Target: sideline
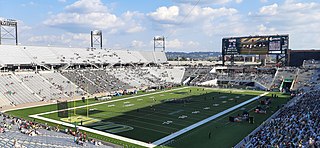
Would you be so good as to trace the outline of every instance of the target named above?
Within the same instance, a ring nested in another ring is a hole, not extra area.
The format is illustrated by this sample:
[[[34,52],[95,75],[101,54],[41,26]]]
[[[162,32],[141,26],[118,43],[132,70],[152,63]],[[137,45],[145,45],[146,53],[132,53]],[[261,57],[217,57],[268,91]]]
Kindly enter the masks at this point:
[[[119,99],[108,101],[101,102],[99,103],[90,104],[87,106],[91,106],[103,104],[112,102],[116,102],[116,100],[122,100],[131,99],[133,98],[146,96],[160,93],[165,92],[173,91],[178,90],[184,89],[186,88],[190,88],[188,87],[181,87],[183,88],[169,89],[171,90],[159,91],[157,92],[144,94],[140,95],[136,95],[129,97]],[[52,102],[44,104],[39,104],[35,105],[22,107],[18,108],[14,108],[1,111],[3,113],[10,111],[18,110],[23,109],[38,107],[50,105],[57,104],[57,102]],[[82,106],[81,106],[70,108],[67,110],[81,108],[83,107],[85,107],[88,105],[84,105]],[[82,100],[80,96],[79,98],[75,99],[75,101],[77,101]],[[63,111],[65,110],[61,110],[59,111]],[[71,101],[73,101],[72,99]]]
[[[147,143],[142,141],[136,140],[129,138],[101,131],[89,128],[82,126],[76,126],[80,129],[85,131],[90,132],[104,136],[109,137],[127,142],[150,148],[151,148],[158,146],[151,143]],[[115,100],[112,100],[98,103],[80,106],[72,108],[64,109],[66,110],[70,110],[79,108],[83,108],[89,106],[94,106],[109,103],[127,100],[135,98],[141,97],[158,94],[161,93],[169,92],[188,88],[190,87],[181,87],[183,88],[179,88],[162,91],[146,94],[128,97]],[[31,115],[28,116],[30,117],[58,124],[69,127],[75,127],[75,125],[73,124],[55,120],[40,116],[42,115],[54,113],[59,111],[57,110],[54,111],[47,112]],[[62,111],[64,110],[59,110]]]
[[[76,127],[80,129],[81,130],[97,134],[104,136],[113,138],[119,140],[120,140],[131,143],[146,147],[151,148],[155,147],[157,145],[152,144],[148,144],[148,143],[136,140],[113,134],[89,128],[82,126],[76,126]],[[64,122],[51,119],[36,115],[29,115],[29,117],[30,117],[46,121],[51,122],[57,124],[58,124],[69,127],[75,127],[75,126],[74,124]]]
[[[153,148],[173,139],[185,133],[217,118],[237,109],[241,107],[258,99],[263,96],[267,95],[270,92],[266,92],[262,94],[251,99],[241,103],[223,111],[205,119],[198,122],[178,131],[160,139],[152,143],[148,143],[141,141],[121,136],[101,131],[89,128],[82,126],[76,126],[80,129],[85,131],[90,132],[104,136],[109,137],[127,142],[150,148]],[[184,87],[180,88],[174,89],[147,94],[146,94],[124,98],[120,99],[103,102],[87,105],[80,106],[72,108],[66,109],[64,110],[69,110],[78,108],[82,108],[88,106],[92,106],[109,103],[113,102],[122,101],[139,97],[147,96],[161,93],[179,90],[188,88],[190,87]],[[47,112],[31,115],[28,116],[30,117],[50,122],[57,124],[60,124],[69,127],[75,127],[75,125],[73,124],[60,121],[40,116],[43,115],[58,112],[58,110]]]
[[[202,125],[215,119],[228,113],[241,107],[258,99],[263,96],[267,95],[270,92],[266,92],[262,94],[251,99],[234,106],[228,109],[214,115],[198,122],[185,128],[178,131],[172,134],[158,140],[152,143],[152,144],[157,145],[159,145],[175,138],[189,131]]]
[[[79,106],[66,109],[60,110],[56,110],[48,112],[47,112],[36,114],[34,115],[42,115],[54,113],[61,111],[76,109],[81,108],[94,106],[104,104],[115,102],[127,100],[131,99],[136,98],[152,95],[158,94],[161,93],[169,92],[188,88],[190,87],[183,87],[181,88],[173,89],[162,91],[151,93],[141,95],[137,95],[129,97],[113,100],[107,101],[91,104]]]

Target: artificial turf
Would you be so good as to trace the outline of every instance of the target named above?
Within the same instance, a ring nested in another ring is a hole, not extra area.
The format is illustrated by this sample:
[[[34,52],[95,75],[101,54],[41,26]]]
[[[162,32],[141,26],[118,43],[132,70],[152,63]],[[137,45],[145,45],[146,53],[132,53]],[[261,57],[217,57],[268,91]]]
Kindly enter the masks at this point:
[[[103,128],[103,125],[113,123],[118,125],[118,128],[121,128],[121,125],[132,127],[132,130],[115,133],[115,134],[146,142],[153,142],[159,139],[177,131],[227,109],[238,104],[261,94],[263,92],[250,91],[230,90],[222,91],[222,90],[198,88],[185,88],[183,89],[151,95],[115,102],[93,106],[89,107],[92,112],[91,114],[89,110],[89,117],[100,120],[99,123],[88,124],[84,126],[108,132],[116,127],[108,127]],[[80,109],[76,109],[76,115],[86,116],[87,108],[85,107]],[[60,120],[56,113],[44,115],[44,117]],[[178,118],[183,116],[187,117],[183,119]],[[172,122],[168,124],[163,124],[167,122]],[[215,103],[219,106],[214,106]]]
[[[193,87],[181,88],[181,90],[175,90],[168,92],[161,92],[157,94],[138,97],[126,100],[115,102],[102,104],[89,107],[89,117],[95,119],[99,120],[99,122],[83,125],[91,128],[112,133],[119,135],[146,142],[153,142],[172,133],[182,129],[188,126],[220,112],[263,93],[262,91],[239,90],[217,89]],[[250,112],[250,114],[255,116],[255,124],[250,124],[246,122],[240,123],[232,123],[228,121],[228,116],[239,114],[243,111],[239,109],[229,114],[212,121],[178,137],[170,142],[166,143],[166,147],[231,147],[247,135],[273,113],[277,109],[276,106],[286,102],[285,95],[274,99],[270,109],[266,114],[255,114]],[[56,105],[50,105],[45,107],[37,107],[30,109],[25,109],[8,112],[14,115],[30,119],[27,115],[57,110]],[[87,116],[87,107],[76,109],[77,116]],[[257,106],[258,102],[254,102],[244,106],[248,111]],[[42,115],[52,119],[60,120],[56,113]],[[75,106],[87,105],[85,103],[78,101]],[[98,103],[90,99],[88,104]],[[173,121],[169,124],[163,124],[168,121]],[[123,98],[124,97],[117,97],[112,100]],[[179,119],[183,116],[187,116],[185,119]],[[209,139],[208,135],[209,131],[211,135]],[[70,102],[69,107],[74,105]],[[213,104],[219,104],[217,107]],[[194,111],[200,111],[197,113]]]

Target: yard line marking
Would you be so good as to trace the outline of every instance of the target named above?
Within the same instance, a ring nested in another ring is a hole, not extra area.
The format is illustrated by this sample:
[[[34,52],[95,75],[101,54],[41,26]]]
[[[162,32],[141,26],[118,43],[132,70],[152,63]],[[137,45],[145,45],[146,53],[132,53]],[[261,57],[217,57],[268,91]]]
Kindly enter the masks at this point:
[[[243,106],[249,103],[258,99],[263,96],[267,95],[269,93],[267,92],[264,93],[251,99],[234,106],[219,113],[205,119],[187,127],[176,132],[172,134],[162,138],[152,143],[152,144],[157,145],[159,145],[175,138],[191,130],[200,126],[217,118],[226,114]]]
[[[163,120],[154,119],[146,118],[144,117],[155,115],[152,113],[148,114],[143,115],[145,116],[129,115],[127,114],[123,116],[133,117],[131,118],[133,119],[128,119],[122,116],[116,116],[111,118],[121,118],[121,119],[123,118],[128,120],[129,121],[145,122],[146,124],[150,124],[158,126],[157,124],[153,124],[145,121],[140,121],[139,119],[146,120],[150,121],[149,120],[158,122],[162,122]],[[173,123],[176,125],[184,127],[186,126],[185,124],[177,123]],[[173,120],[177,118],[172,118],[162,117],[165,118],[169,119]],[[178,130],[180,129],[176,129],[176,128],[173,130]],[[167,119],[163,119],[165,120]]]
[[[93,129],[81,126],[77,126],[79,129],[85,131],[90,132],[104,136],[109,137],[127,142],[150,148],[156,147],[157,146],[151,143],[148,143],[141,141],[125,137],[109,133]],[[80,106],[62,110],[59,111],[70,110],[79,108],[83,108],[89,106],[95,106],[97,105],[120,101],[127,100],[140,97],[152,95],[162,93],[168,92],[185,89],[190,87],[184,87],[180,88],[162,91],[146,94],[135,96],[125,98],[103,102],[87,105]],[[59,112],[58,111],[60,110],[57,110],[53,111],[42,113],[31,115],[28,116],[30,117],[46,121],[53,123],[58,124],[69,127],[74,127],[75,125],[73,124],[60,121],[44,117],[40,116],[42,115]]]
[[[129,138],[97,130],[81,126],[77,126],[79,129],[90,132],[120,140],[135,144],[146,147],[151,148],[153,148],[178,136],[200,126],[217,118],[235,110],[242,106],[252,102],[269,93],[267,92],[263,94],[262,94],[251,99],[234,106],[219,113],[200,121],[185,128],[165,137],[158,140],[152,143],[149,143]],[[184,89],[189,88],[190,87],[184,87],[180,88],[163,91],[157,92],[135,96],[113,100],[87,105],[80,106],[72,108],[66,109],[64,110],[70,110],[79,108],[83,108],[87,106],[94,106],[108,103],[121,101],[135,98],[147,96],[157,94]],[[56,111],[53,111],[42,113],[31,115],[28,116],[34,118],[35,118],[46,121],[70,127],[74,127],[75,125],[71,123],[68,123],[40,116],[41,115],[43,115],[58,112],[58,110],[54,110]]]
[[[109,137],[120,140],[131,143],[146,147],[151,148],[155,147],[157,145],[151,144],[137,140],[136,140],[129,138],[113,134],[97,130],[89,128],[82,126],[77,126],[77,128],[79,128],[81,130],[97,134],[104,136]],[[69,127],[75,127],[75,125],[70,123],[63,122],[52,119],[51,119],[37,115],[29,115],[29,117],[30,117],[46,121],[53,123],[54,123]]]
[[[119,99],[113,100],[102,102],[86,105],[74,107],[62,110],[56,110],[48,112],[40,113],[35,115],[42,115],[54,113],[61,111],[70,110],[74,109],[83,108],[88,106],[88,107],[104,104],[115,102],[117,102],[131,99],[141,97],[148,96],[156,94],[168,92],[173,91],[189,88],[190,87],[184,87],[180,88],[174,89],[169,90],[161,91],[148,94],[146,94],[135,96],[128,97]]]
[[[144,121],[136,120],[135,119],[131,119],[131,121],[138,122],[151,125],[154,126],[155,126],[168,129],[175,130],[179,130],[179,128],[177,128],[165,126],[158,124],[149,123]],[[127,119],[124,117],[115,116],[115,117],[112,118],[117,118],[121,120],[122,119]],[[122,123],[125,124],[127,123]]]

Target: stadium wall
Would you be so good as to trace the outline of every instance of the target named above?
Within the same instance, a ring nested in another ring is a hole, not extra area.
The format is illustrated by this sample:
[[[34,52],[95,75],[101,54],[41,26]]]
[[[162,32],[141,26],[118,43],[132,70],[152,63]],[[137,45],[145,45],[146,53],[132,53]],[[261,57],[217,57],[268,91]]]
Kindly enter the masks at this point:
[[[312,60],[310,59],[320,60],[320,50],[288,50],[288,63],[289,61],[288,65],[291,66],[302,66],[304,60]]]

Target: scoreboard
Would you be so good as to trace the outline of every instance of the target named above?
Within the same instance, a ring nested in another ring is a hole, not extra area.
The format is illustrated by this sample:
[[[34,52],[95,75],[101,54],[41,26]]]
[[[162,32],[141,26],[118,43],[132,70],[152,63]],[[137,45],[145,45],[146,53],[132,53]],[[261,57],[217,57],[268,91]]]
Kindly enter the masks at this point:
[[[268,52],[268,38],[266,37],[248,37],[244,38],[240,38],[239,51],[240,54],[267,54]]]
[[[237,55],[242,54],[249,55],[253,55],[274,54],[284,54],[285,52],[288,48],[288,44],[289,36],[287,35],[272,35],[268,36],[253,36],[243,37],[223,38],[222,41],[222,51],[224,55]]]

